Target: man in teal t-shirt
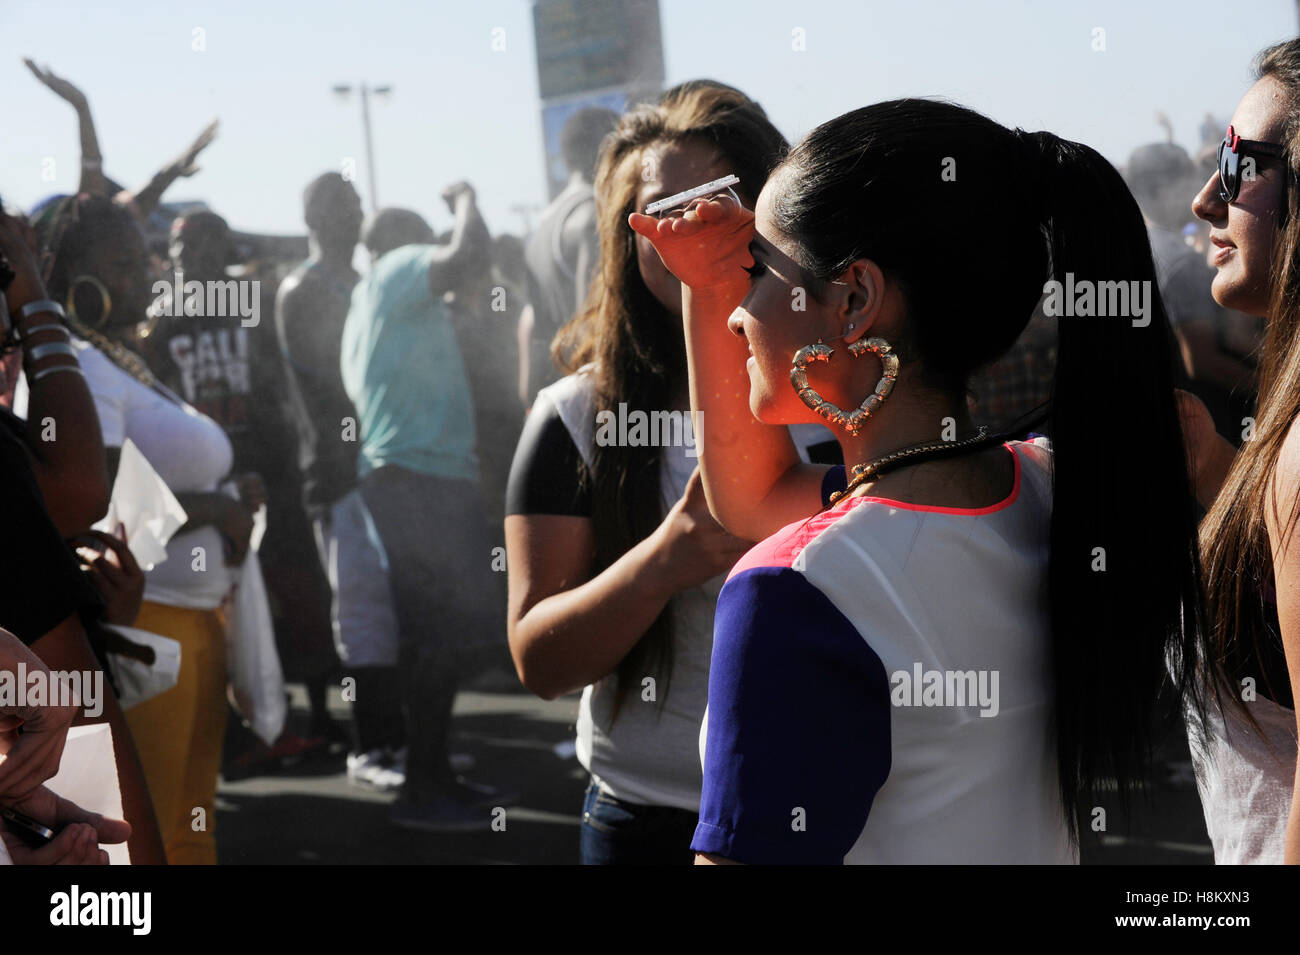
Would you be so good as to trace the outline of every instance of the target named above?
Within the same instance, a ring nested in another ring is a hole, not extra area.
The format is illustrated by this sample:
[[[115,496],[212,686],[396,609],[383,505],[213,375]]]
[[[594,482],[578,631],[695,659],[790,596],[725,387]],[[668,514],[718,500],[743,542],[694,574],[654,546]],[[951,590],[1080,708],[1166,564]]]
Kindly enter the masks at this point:
[[[363,240],[375,260],[371,272],[355,287],[343,333],[340,365],[344,386],[357,411],[361,443],[358,467],[362,493],[386,555],[400,633],[399,668],[403,676],[403,702],[408,748],[405,786],[389,817],[400,826],[443,832],[490,828],[492,807],[509,800],[503,790],[466,781],[450,770],[447,746],[452,707],[459,680],[469,672],[485,645],[505,643],[504,594],[494,569],[477,477],[474,411],[463,360],[443,296],[465,289],[490,240],[468,184],[458,183],[443,193],[456,218],[449,242],[435,245],[433,231],[417,213],[398,209],[381,210],[368,225]]]
[[[430,288],[431,268],[445,247],[429,244],[409,244],[384,252],[368,275],[355,287],[342,341],[341,366],[345,388],[358,411],[361,440],[359,471],[361,476],[385,465],[396,465],[419,473],[448,478],[477,479],[474,412],[462,356],[446,305]]]

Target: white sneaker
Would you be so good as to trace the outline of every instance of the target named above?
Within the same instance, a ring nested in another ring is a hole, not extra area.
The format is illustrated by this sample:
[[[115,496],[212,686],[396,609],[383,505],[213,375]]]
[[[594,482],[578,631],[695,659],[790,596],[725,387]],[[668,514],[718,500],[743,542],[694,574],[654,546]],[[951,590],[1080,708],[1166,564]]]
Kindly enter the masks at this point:
[[[399,790],[405,783],[404,761],[399,764],[392,753],[384,749],[375,749],[362,754],[350,753],[347,758],[347,776],[350,783],[383,791]]]
[[[449,754],[448,761],[453,772],[457,775],[463,775],[471,772],[476,764],[474,756],[468,753],[453,753]],[[405,776],[405,771],[408,748],[404,746],[392,752],[392,767]]]
[[[372,750],[362,755],[349,754],[347,760],[347,779],[353,780],[352,764],[357,763],[357,772],[366,774],[365,785],[375,785],[368,780],[371,772],[378,772],[364,767],[368,760],[382,770],[381,775],[386,780],[397,779],[389,786],[382,786],[381,789],[399,789],[406,780],[406,769],[407,747],[403,747],[395,751],[385,747],[380,750]],[[456,776],[463,776],[474,768],[474,757],[466,752],[453,752],[447,756],[447,762]]]

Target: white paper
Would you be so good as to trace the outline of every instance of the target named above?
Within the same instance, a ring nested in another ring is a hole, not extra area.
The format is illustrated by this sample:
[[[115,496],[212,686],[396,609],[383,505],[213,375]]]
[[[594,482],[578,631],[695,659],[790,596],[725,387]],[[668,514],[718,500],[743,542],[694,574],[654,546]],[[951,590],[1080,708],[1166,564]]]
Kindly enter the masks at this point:
[[[118,469],[107,513],[93,528],[116,535],[118,523],[124,524],[129,548],[142,569],[147,572],[167,558],[166,545],[175,532],[187,522],[188,518],[182,506],[136,445],[128,437],[122,445]]]
[[[58,773],[45,783],[50,790],[72,801],[85,810],[102,814],[105,818],[119,820],[123,818],[121,795],[115,761],[111,728],[106,722],[73,727],[69,729]],[[110,865],[130,865],[127,843],[100,846],[108,853]]]
[[[181,644],[174,639],[123,625],[101,624],[107,629],[115,630],[131,642],[151,647],[154,651],[156,660],[153,665],[116,653],[106,655],[119,691],[119,704],[124,711],[172,688],[177,684],[181,661]]]

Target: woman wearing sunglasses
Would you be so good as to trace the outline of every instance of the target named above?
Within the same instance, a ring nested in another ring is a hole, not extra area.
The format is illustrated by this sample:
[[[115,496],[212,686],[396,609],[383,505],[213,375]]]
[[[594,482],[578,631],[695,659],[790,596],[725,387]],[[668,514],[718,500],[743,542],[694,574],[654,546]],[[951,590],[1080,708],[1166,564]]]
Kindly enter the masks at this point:
[[[816,128],[771,175],[751,212],[720,199],[671,222],[629,217],[682,282],[692,404],[707,421],[700,458],[712,513],[736,536],[762,541],[732,569],[718,599],[704,738],[704,787],[693,846],[702,862],[1076,862],[1078,819],[1092,826],[1141,784],[1148,767],[1149,729],[1166,656],[1194,660],[1198,578],[1191,497],[1173,385],[1175,342],[1156,295],[1146,316],[1061,317],[1055,390],[1044,438],[1009,440],[972,428],[965,398],[970,373],[1008,351],[1031,317],[1046,282],[1155,281],[1142,215],[1116,170],[1094,150],[1047,133],[1014,132],[956,104],[904,99],[856,110]],[[784,425],[823,418],[835,429],[851,474],[800,463]],[[1196,705],[1191,674],[1179,674],[1176,688]]]
[[[1297,721],[1293,699],[1300,687],[1300,552],[1296,548],[1297,503],[1300,499],[1300,435],[1293,426],[1300,413],[1300,200],[1295,171],[1300,148],[1300,39],[1263,50],[1256,62],[1256,81],[1239,102],[1219,152],[1219,168],[1193,201],[1194,212],[1210,224],[1216,274],[1211,291],[1220,305],[1268,320],[1260,367],[1260,389],[1252,439],[1245,441],[1200,531],[1212,637],[1206,678],[1222,699],[1210,710],[1208,727],[1190,726],[1206,823],[1218,863],[1300,863],[1300,802],[1292,799],[1296,779]],[[1194,742],[1207,729],[1204,748]]]

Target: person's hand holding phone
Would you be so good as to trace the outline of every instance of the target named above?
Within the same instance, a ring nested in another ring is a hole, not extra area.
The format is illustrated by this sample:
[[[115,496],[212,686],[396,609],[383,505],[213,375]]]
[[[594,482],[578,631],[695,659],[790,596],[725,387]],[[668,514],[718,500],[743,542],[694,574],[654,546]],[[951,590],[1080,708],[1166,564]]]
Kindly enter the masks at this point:
[[[58,771],[68,729],[81,709],[79,705],[52,705],[52,701],[45,700],[44,705],[36,706],[27,701],[21,707],[16,703],[0,707],[0,751],[5,757],[0,763],[0,805],[14,805],[23,800]],[[21,662],[30,683],[32,673],[42,674],[53,692],[54,678],[41,660],[12,634],[0,629],[0,668],[17,676]]]
[[[11,858],[18,865],[108,865],[108,853],[99,848],[101,844],[115,844],[125,842],[130,836],[131,826],[123,820],[110,820],[97,813],[91,813],[40,785],[25,799],[10,807],[55,831],[53,839],[43,844],[25,837],[6,823],[0,823],[0,835]]]
[[[0,806],[15,810],[57,833],[47,845],[32,845],[7,823],[0,823],[0,835],[12,859],[19,864],[107,864],[108,858],[98,844],[126,841],[131,829],[125,821],[104,819],[101,815],[87,811],[49,790],[42,784],[58,772],[69,728],[81,708],[77,705],[54,705],[47,699],[38,707],[27,702],[0,707]],[[44,662],[12,634],[0,629],[0,669],[19,676],[21,663],[29,683],[31,674],[41,674],[51,688],[54,680]]]

